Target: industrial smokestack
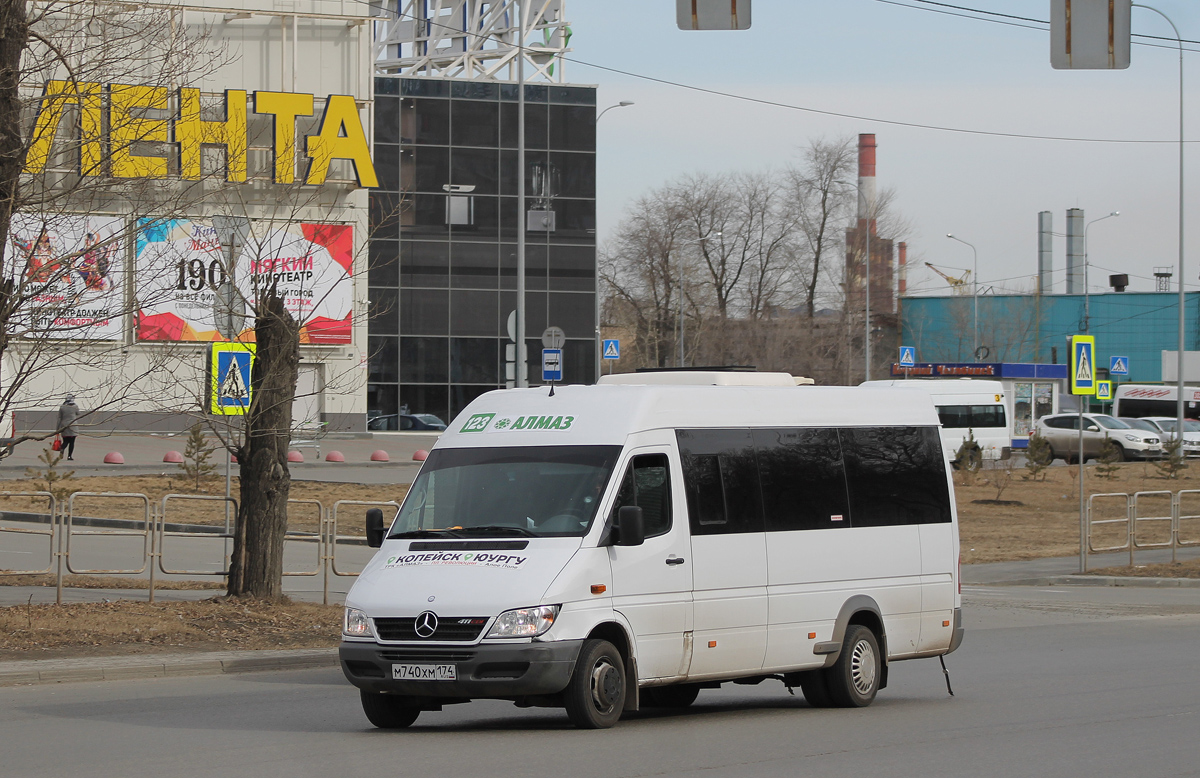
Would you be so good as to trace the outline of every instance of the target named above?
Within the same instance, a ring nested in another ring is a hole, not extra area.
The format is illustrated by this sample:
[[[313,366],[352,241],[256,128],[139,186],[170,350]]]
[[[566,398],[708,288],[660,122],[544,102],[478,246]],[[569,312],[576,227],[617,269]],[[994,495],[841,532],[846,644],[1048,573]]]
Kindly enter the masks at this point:
[[[1073,208],[1067,210],[1067,283],[1066,294],[1084,294],[1086,285],[1084,261],[1084,209]]]
[[[873,236],[876,232],[875,210],[876,198],[876,139],[874,134],[860,134],[858,146],[858,189],[859,195],[857,216],[860,230],[868,227],[869,219],[869,233]]]
[[[1052,227],[1052,213],[1048,211],[1043,211],[1038,213],[1038,294],[1052,294],[1053,254]]]
[[[906,294],[906,263],[907,243],[902,241],[898,243],[898,292],[901,296]]]

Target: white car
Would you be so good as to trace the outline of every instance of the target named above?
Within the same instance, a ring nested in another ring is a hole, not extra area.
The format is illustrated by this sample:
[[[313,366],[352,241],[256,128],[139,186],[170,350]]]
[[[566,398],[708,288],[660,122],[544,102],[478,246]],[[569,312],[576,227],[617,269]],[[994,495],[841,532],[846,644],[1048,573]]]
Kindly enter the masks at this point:
[[[1105,414],[1084,413],[1082,417],[1083,423],[1083,460],[1095,459],[1101,455],[1105,441],[1109,440],[1116,444],[1119,460],[1160,458],[1162,454],[1160,434],[1154,434],[1135,428],[1124,421]],[[1079,414],[1058,414],[1044,417],[1037,421],[1037,431],[1049,443],[1054,457],[1063,459],[1069,464],[1079,460]]]
[[[1183,450],[1185,456],[1200,456],[1200,422],[1190,419],[1184,419]],[[1174,417],[1159,417],[1144,417],[1142,420],[1151,424],[1157,429],[1165,440],[1173,440],[1176,434],[1178,419]]]

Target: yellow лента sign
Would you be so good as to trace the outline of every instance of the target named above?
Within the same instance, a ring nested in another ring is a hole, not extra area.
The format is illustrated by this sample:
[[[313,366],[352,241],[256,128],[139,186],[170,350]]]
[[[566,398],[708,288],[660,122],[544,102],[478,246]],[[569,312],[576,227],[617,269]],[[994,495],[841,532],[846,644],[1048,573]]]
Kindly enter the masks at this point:
[[[201,147],[207,145],[225,148],[227,182],[247,181],[248,115],[246,90],[225,90],[224,97],[225,119],[208,121],[201,118],[199,88],[178,89],[178,115],[165,119],[144,118],[145,112],[170,109],[169,90],[165,87],[112,84],[106,86],[92,82],[48,81],[26,158],[25,173],[36,174],[46,170],[66,107],[75,105],[79,114],[80,175],[101,176],[107,158],[113,178],[167,178],[168,156],[134,152],[134,143],[177,143],[180,177],[189,180],[201,179]],[[358,184],[363,187],[378,186],[367,140],[353,96],[331,94],[326,100],[318,133],[305,138],[304,154],[311,162],[303,182],[312,186],[325,183],[332,159],[343,159],[352,162]],[[254,113],[273,117],[274,182],[286,184],[295,182],[297,142],[296,119],[314,114],[314,98],[311,94],[259,91],[254,93]],[[108,134],[103,133],[107,117]]]

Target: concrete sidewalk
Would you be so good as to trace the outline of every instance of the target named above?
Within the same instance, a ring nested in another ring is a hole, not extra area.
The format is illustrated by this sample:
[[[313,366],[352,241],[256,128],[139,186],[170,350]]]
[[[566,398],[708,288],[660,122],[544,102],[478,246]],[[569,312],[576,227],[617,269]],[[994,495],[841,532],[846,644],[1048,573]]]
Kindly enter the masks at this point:
[[[1090,574],[1081,574],[1079,556],[1007,562],[962,565],[961,576],[963,585],[1013,585],[1036,586],[1059,585],[1172,587],[1200,587],[1200,579],[1154,578],[1131,576],[1101,576]],[[1088,555],[1087,570],[1128,566],[1129,552]],[[1146,549],[1135,551],[1134,562],[1139,565],[1170,563],[1172,552],[1168,549]],[[1178,549],[1176,557],[1180,562],[1200,558],[1200,548]]]
[[[60,659],[43,659],[0,662],[0,687],[21,685],[176,676],[210,675],[275,670],[288,670],[338,666],[337,650],[333,648],[313,649],[210,652],[201,652]]]
[[[362,483],[411,483],[421,463],[412,459],[415,451],[431,449],[440,434],[421,432],[374,432],[370,433],[331,433],[318,441],[319,451],[306,445],[290,448],[304,456],[304,463],[290,463],[289,468],[293,479]],[[172,473],[180,471],[177,464],[163,462],[164,456],[172,451],[182,454],[186,447],[187,434],[144,433],[113,433],[102,435],[82,435],[77,439],[74,461],[61,461],[58,470],[75,470],[77,476]],[[11,454],[0,461],[0,479],[24,478],[26,468],[45,469],[38,458],[51,443],[47,441],[27,441],[17,446]],[[121,453],[125,464],[106,464],[103,459],[111,452]],[[210,460],[216,462],[219,476],[225,473],[224,457],[217,451]],[[345,462],[329,462],[325,459],[331,451],[341,452]],[[378,451],[386,452],[389,462],[372,461],[371,456]],[[238,467],[233,464],[233,474],[237,475]]]

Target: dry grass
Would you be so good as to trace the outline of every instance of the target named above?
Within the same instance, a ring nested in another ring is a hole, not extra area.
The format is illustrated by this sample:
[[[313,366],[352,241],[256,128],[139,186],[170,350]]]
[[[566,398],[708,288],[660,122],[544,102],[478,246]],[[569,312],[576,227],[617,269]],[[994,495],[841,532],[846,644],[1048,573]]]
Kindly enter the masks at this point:
[[[969,485],[961,472],[955,476],[963,564],[1078,555],[1079,548],[1079,513],[1078,468],[1057,466],[1046,470],[1045,481],[1024,480],[1024,468],[1014,468],[1011,484],[1002,492],[1001,499],[1020,503],[1015,505],[982,504],[974,501],[996,499],[997,489],[993,482],[1003,479],[1003,474],[988,470],[981,472]],[[1149,491],[1200,489],[1200,463],[1194,462],[1179,478],[1168,480],[1159,475],[1152,463],[1125,463],[1120,465],[1113,479],[1102,479],[1095,473],[1094,464],[1087,467],[1085,486],[1087,494],[1130,493]],[[1094,534],[1096,545],[1119,544],[1123,528],[1110,527],[1097,530]],[[1158,515],[1167,512],[1167,500],[1142,499],[1140,516]],[[1124,516],[1124,503],[1117,501],[1097,501],[1095,509],[1106,517]],[[1186,539],[1200,540],[1200,520],[1185,527]],[[1163,534],[1164,525],[1148,525],[1147,540],[1154,540]],[[1200,513],[1200,495],[1195,495],[1184,506],[1192,513]]]
[[[195,602],[152,603],[128,601],[55,605],[31,605],[0,608],[0,660],[105,655],[170,651],[276,649],[336,647],[340,636],[341,607],[295,602],[269,602],[219,597]]]
[[[1129,566],[1097,569],[1089,571],[1088,575],[1166,578],[1185,578],[1196,579],[1200,578],[1200,558],[1183,562]]]
[[[289,509],[289,530],[315,532],[319,523],[316,506],[304,502],[316,500],[329,510],[338,500],[381,501],[401,501],[406,493],[407,485],[373,485],[295,480],[291,482],[290,497],[296,501]],[[224,497],[224,479],[210,479],[206,491],[194,492],[193,484],[179,474],[142,476],[103,476],[71,478],[70,489],[81,492],[107,492],[146,495],[151,503],[157,505],[167,494],[184,494],[208,497]],[[143,521],[146,509],[144,501],[132,498],[79,496],[75,498],[73,515]],[[173,499],[167,502],[166,522],[222,526],[225,521],[225,505],[223,501]],[[44,513],[49,509],[47,498],[11,497],[0,493],[0,511]],[[345,506],[339,510],[339,535],[362,535],[365,506]],[[33,479],[22,478],[0,482],[0,492],[28,492],[42,490],[44,485]],[[231,493],[237,499],[240,480],[233,477]]]
[[[67,588],[92,589],[148,590],[149,578],[82,575],[67,574],[63,576],[63,586]],[[222,590],[226,588],[224,581],[206,580],[165,580],[157,579],[155,583],[155,590]],[[51,574],[21,574],[7,575],[0,569],[0,586],[56,586],[55,576]]]

